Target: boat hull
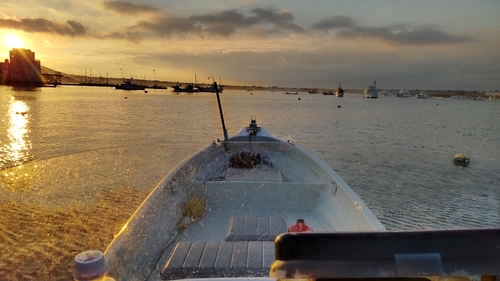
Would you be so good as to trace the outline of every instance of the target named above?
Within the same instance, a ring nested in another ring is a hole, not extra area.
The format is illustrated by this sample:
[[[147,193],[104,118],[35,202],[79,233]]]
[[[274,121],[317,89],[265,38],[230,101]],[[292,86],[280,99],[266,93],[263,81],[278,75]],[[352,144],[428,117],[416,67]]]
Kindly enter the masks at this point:
[[[215,241],[220,243],[229,241],[228,235],[235,226],[233,220],[240,217],[250,220],[261,218],[275,218],[287,226],[294,224],[298,218],[302,218],[315,231],[327,232],[344,231],[362,231],[385,230],[382,224],[347,184],[327,165],[308,151],[291,143],[282,141],[274,137],[262,128],[256,129],[253,135],[249,128],[244,128],[240,133],[224,142],[215,142],[202,149],[178,165],[151,193],[134,214],[108,248],[105,253],[111,275],[122,280],[142,280],[149,275],[151,280],[160,280],[160,272],[179,242],[198,242]],[[200,217],[188,219],[182,208],[193,198],[197,198],[206,204]],[[240,156],[250,152],[259,155],[260,161],[250,168],[242,168],[231,162],[235,155]],[[280,228],[278,232],[286,232],[286,228]],[[274,237],[266,237],[267,241],[273,241]]]

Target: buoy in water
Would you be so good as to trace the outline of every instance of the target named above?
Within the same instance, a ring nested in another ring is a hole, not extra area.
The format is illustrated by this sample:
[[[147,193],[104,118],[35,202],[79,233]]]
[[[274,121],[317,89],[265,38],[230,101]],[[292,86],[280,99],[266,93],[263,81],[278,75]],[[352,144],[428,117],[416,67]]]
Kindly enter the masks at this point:
[[[453,164],[456,166],[460,166],[465,167],[469,165],[470,163],[470,159],[467,155],[463,154],[456,154],[453,160]]]
[[[298,98],[298,100],[301,100],[301,98]]]
[[[338,105],[337,108],[341,108],[341,105]]]

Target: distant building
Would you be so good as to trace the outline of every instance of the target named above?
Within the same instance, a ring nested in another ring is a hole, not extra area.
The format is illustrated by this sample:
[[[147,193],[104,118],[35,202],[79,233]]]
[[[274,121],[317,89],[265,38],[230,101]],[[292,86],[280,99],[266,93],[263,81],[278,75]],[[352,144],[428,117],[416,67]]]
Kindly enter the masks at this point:
[[[0,80],[2,84],[20,85],[38,85],[43,83],[41,72],[41,64],[39,60],[35,60],[35,53],[28,49],[14,48],[9,53],[10,62],[6,59],[4,63],[0,63],[0,72],[1,80]]]

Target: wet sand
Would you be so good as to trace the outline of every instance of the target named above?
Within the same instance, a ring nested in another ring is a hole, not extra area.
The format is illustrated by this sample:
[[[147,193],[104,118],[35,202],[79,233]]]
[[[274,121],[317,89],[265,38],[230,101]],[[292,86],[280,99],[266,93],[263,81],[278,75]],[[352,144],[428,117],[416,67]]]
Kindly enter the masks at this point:
[[[150,192],[171,169],[185,158],[198,149],[197,145],[187,148],[183,145],[148,145],[142,146],[99,150],[59,157],[30,163],[0,171],[0,243],[2,250],[0,254],[0,280],[73,280],[74,258],[79,252],[91,249],[97,249],[104,252],[115,236]]]
[[[99,201],[91,205],[76,205],[64,207],[48,208],[42,205],[27,204],[16,202],[9,202],[0,204],[0,244],[4,245],[0,255],[1,264],[0,269],[0,280],[71,280],[73,272],[73,258],[84,249],[97,249],[104,250],[146,196],[147,192],[135,191],[127,187],[104,192],[100,197]]]

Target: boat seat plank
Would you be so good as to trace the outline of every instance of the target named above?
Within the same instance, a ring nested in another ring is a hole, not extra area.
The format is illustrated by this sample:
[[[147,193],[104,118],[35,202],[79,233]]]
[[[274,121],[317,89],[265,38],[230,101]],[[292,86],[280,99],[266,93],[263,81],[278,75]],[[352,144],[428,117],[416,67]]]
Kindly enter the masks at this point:
[[[233,277],[243,276],[268,277],[271,265],[274,260],[274,243],[269,241],[241,241],[237,242],[178,242],[161,272],[161,279],[168,280],[198,278]]]
[[[264,170],[260,169],[242,169],[228,168],[225,177],[225,181],[256,181],[260,182],[264,181],[271,182],[283,182],[283,177],[280,171],[275,169],[268,169]]]
[[[286,223],[284,219],[280,217],[240,216],[233,216],[230,220],[229,226],[225,241],[273,241],[281,233],[287,232]]]

